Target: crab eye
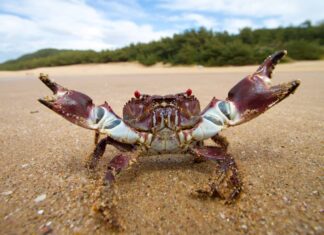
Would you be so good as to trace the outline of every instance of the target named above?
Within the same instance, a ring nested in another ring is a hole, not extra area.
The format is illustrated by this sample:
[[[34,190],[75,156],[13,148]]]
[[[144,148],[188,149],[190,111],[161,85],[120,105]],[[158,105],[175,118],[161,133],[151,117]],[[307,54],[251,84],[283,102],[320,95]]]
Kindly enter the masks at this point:
[[[219,102],[218,106],[221,112],[230,120],[231,120],[231,113],[230,106],[227,102],[223,101]]]
[[[103,117],[105,113],[105,110],[101,107],[97,107],[96,110],[96,121],[94,122],[98,123]]]
[[[141,94],[137,89],[134,93],[134,95],[138,100],[140,98]]]

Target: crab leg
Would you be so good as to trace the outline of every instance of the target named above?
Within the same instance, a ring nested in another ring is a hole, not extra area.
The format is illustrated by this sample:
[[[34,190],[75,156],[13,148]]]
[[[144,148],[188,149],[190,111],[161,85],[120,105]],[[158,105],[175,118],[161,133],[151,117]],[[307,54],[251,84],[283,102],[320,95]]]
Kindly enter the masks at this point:
[[[54,94],[52,97],[46,97],[38,100],[38,101],[69,121],[75,124],[88,129],[96,130],[96,132],[106,134],[116,141],[129,144],[133,144],[143,139],[139,133],[126,125],[120,117],[118,117],[107,103],[97,106],[93,104],[92,99],[83,93],[65,88],[49,79],[47,75],[41,74],[39,78],[42,82],[52,90]]]
[[[220,146],[220,148],[226,152],[229,145],[229,143],[227,139],[225,139],[227,138],[218,134],[214,136],[213,135],[212,139],[214,142]]]
[[[102,187],[100,189],[97,201],[93,207],[94,211],[98,213],[104,221],[105,221],[114,229],[121,232],[124,228],[123,224],[123,220],[118,217],[120,217],[116,206],[118,199],[118,195],[116,192],[116,184],[113,184],[116,180],[117,175],[127,168],[129,168],[136,160],[139,155],[135,153],[131,153],[128,155],[120,154],[116,156],[109,162]]]
[[[99,141],[100,137],[100,132],[98,131],[95,132],[94,140],[94,144],[97,145]]]
[[[240,195],[241,189],[242,184],[239,178],[236,164],[232,156],[227,153],[223,149],[212,146],[206,146],[204,147],[199,147],[190,149],[190,152],[196,157],[203,160],[210,160],[215,162],[219,164],[219,167],[221,171],[221,177],[219,177],[218,182],[213,182],[209,185],[209,189],[205,190],[206,189],[199,189],[195,191],[199,196],[203,196],[218,197],[222,199],[226,199],[228,204],[234,200]],[[229,177],[226,183],[233,188],[229,193],[229,196],[225,197],[219,190],[219,188],[223,182],[227,177]]]
[[[123,154],[120,154],[116,156],[109,162],[107,169],[104,180],[105,181],[104,183],[108,186],[114,183],[116,179],[116,176],[121,173],[124,169],[128,168],[134,163],[135,163],[138,156],[137,154],[130,154],[130,156],[127,156]]]
[[[98,162],[104,153],[106,148],[107,143],[108,144],[112,145],[116,148],[121,151],[131,151],[135,149],[135,146],[130,144],[121,143],[117,141],[116,141],[108,136],[107,136],[98,143],[95,148],[89,159],[86,164],[87,168],[92,169],[90,170],[95,169],[98,163]]]

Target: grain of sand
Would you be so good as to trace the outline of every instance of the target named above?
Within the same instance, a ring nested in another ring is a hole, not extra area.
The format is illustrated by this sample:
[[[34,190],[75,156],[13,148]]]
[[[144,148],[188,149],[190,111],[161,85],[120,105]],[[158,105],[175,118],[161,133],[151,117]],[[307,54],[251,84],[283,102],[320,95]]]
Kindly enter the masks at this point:
[[[294,95],[251,122],[222,132],[230,141],[229,151],[236,159],[244,185],[241,197],[235,205],[225,205],[219,200],[198,200],[189,196],[190,189],[206,184],[214,168],[213,163],[194,164],[190,155],[166,155],[141,158],[137,164],[118,178],[119,201],[117,206],[120,215],[124,221],[126,234],[314,234],[324,234],[324,171],[324,61],[278,65],[274,75],[274,84],[295,79],[303,80],[301,86]],[[244,76],[255,70],[256,66],[217,68],[187,67],[165,68],[161,66],[146,68],[136,64],[114,64],[110,65],[84,65],[37,69],[19,72],[0,72],[0,170],[0,234],[39,234],[52,230],[53,234],[105,234],[110,231],[91,211],[93,196],[99,180],[88,173],[84,167],[84,159],[93,149],[93,133],[69,123],[38,103],[36,99],[50,92],[37,78],[39,72],[49,73],[52,78],[63,85],[89,94],[97,105],[107,100],[117,113],[121,114],[122,106],[136,90],[150,94],[168,94],[183,91],[190,87],[201,102],[202,108],[214,97],[225,98],[228,90]],[[100,164],[98,176],[103,175],[105,165],[118,151],[109,145]]]

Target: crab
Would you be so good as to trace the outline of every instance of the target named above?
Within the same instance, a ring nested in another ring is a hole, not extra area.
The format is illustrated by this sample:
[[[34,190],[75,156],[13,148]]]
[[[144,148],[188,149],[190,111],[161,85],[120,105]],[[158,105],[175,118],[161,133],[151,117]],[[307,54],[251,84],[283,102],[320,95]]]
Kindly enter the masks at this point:
[[[239,196],[242,189],[242,184],[235,161],[231,154],[227,152],[228,141],[219,134],[223,129],[244,123],[258,116],[284,99],[295,92],[300,83],[299,79],[272,87],[271,83],[272,73],[276,65],[285,55],[287,51],[277,51],[266,59],[253,74],[246,77],[235,85],[229,92],[227,98],[223,100],[214,97],[205,109],[201,111],[199,101],[192,93],[191,89],[181,93],[169,95],[148,95],[135,91],[134,96],[123,106],[123,118],[117,115],[107,103],[96,106],[88,96],[80,92],[65,88],[49,79],[48,75],[41,74],[39,79],[54,92],[54,96],[38,99],[41,103],[74,124],[95,131],[95,141],[96,147],[85,165],[92,170],[96,168],[100,159],[105,151],[106,145],[112,145],[121,152],[112,158],[108,164],[103,180],[105,187],[113,185],[118,175],[133,164],[139,156],[147,155],[185,153],[193,155],[195,163],[209,160],[215,162],[218,175],[214,181],[210,182],[206,188],[194,191],[199,195],[222,198],[229,202],[234,201]],[[208,139],[214,140],[215,145],[205,146],[204,141]],[[227,190],[220,190],[222,184]],[[100,135],[106,135],[100,141]]]

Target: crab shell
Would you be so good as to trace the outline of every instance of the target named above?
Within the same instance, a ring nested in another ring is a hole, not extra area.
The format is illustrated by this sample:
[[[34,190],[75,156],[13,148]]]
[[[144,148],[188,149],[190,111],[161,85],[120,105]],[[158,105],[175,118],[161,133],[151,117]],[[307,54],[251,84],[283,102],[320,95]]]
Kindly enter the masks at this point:
[[[187,95],[187,92],[174,95],[158,96],[142,95],[138,98],[133,98],[127,102],[123,109],[123,119],[125,123],[139,131],[156,132],[164,128],[168,128],[175,131],[181,129],[186,129],[191,128],[200,121],[200,105],[198,100],[192,95]]]

